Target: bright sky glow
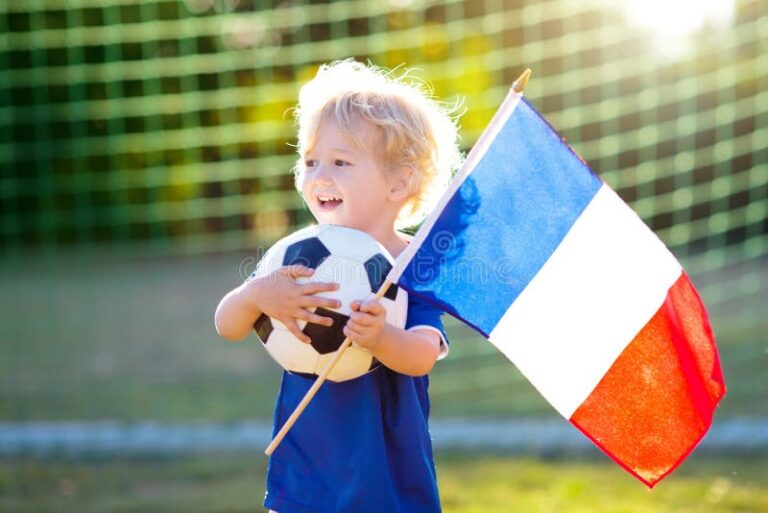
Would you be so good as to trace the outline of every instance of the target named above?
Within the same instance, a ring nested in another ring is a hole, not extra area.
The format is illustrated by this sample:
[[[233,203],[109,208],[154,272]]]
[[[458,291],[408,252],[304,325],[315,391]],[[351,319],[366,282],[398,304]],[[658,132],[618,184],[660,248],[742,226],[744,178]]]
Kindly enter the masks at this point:
[[[691,36],[696,32],[706,27],[723,28],[728,27],[733,21],[735,0],[623,0],[623,8],[624,16],[630,24],[653,32],[657,47],[661,52],[670,57],[679,57],[689,49]]]

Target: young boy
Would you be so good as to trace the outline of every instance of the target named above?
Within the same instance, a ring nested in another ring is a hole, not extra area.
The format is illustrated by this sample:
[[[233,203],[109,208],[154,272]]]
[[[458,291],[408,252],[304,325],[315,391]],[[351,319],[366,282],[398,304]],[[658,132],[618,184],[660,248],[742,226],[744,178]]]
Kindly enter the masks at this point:
[[[427,375],[437,359],[445,356],[449,349],[438,309],[411,295],[405,330],[386,324],[384,308],[375,300],[355,301],[344,332],[354,343],[371,351],[383,365],[360,378],[340,383],[326,382],[272,456],[268,464],[265,507],[280,513],[427,513],[441,511],[428,426],[429,405]],[[395,257],[403,251],[409,240],[396,229],[420,220],[431,207],[462,158],[457,146],[457,130],[450,114],[416,87],[377,68],[348,60],[322,66],[314,79],[302,88],[295,114],[298,124],[297,187],[318,223],[346,226],[369,233]],[[263,278],[251,279],[224,296],[215,314],[216,331],[227,339],[242,340],[262,312],[285,323],[298,338],[309,342],[296,323],[297,319],[328,326],[331,319],[310,312],[313,307],[337,308],[340,304],[320,294],[337,288],[333,283],[298,284],[295,278],[312,276],[312,269],[289,265]],[[285,371],[275,407],[274,432],[278,431],[314,381]]]

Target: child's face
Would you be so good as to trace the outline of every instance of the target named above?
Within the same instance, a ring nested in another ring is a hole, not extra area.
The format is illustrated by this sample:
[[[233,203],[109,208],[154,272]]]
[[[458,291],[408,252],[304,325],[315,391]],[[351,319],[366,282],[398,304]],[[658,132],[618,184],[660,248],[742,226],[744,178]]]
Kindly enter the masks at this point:
[[[352,126],[366,148],[361,148],[350,141],[334,120],[321,122],[314,145],[304,156],[304,171],[301,186],[306,201],[318,223],[339,225],[359,229],[370,234],[379,233],[388,226],[391,231],[393,219],[390,214],[398,212],[389,195],[391,181],[382,164],[371,150],[379,141],[379,136],[371,125],[359,119]]]

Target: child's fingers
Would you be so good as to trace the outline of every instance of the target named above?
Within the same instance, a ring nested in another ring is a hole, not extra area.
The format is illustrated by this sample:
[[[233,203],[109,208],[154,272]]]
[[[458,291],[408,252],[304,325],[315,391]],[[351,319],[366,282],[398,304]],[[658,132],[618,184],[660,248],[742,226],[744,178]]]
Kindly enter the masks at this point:
[[[285,320],[279,319],[294,336],[303,342],[308,344],[311,343],[311,339],[299,329],[297,322],[293,319],[289,319],[291,318]]]
[[[375,299],[371,299],[362,302],[359,307],[359,311],[368,313],[372,315],[379,315],[383,313],[384,309],[382,305]]]
[[[317,294],[317,293],[334,291],[338,290],[339,286],[338,283],[328,282],[329,283],[317,282],[313,282],[311,283],[307,283],[300,286],[302,294],[309,295]]]
[[[341,302],[337,300],[320,296],[305,296],[300,302],[302,307],[306,308],[319,307],[333,309],[341,307]]]
[[[366,313],[360,313],[354,312],[350,314],[347,324],[355,329],[359,329],[366,330],[382,326],[382,322],[380,318]]]
[[[368,327],[373,325],[375,322],[375,317],[369,313],[359,312],[351,312],[349,316],[349,321],[360,326]]]
[[[298,318],[307,322],[325,326],[331,326],[333,323],[333,319],[329,317],[319,315],[315,313],[304,310],[306,309],[301,309],[298,315]]]
[[[349,324],[344,326],[343,331],[344,335],[354,341],[359,340],[363,338],[363,334],[359,331]]]
[[[295,264],[297,265],[292,265],[283,267],[278,270],[281,273],[293,279],[301,277],[306,277],[311,276],[315,270],[299,264]]]

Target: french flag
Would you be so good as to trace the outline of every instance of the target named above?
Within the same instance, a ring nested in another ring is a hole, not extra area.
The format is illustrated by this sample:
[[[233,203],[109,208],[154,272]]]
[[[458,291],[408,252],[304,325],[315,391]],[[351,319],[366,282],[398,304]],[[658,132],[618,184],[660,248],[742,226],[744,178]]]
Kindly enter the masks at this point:
[[[674,470],[697,445],[710,427],[715,407],[726,392],[718,354],[704,305],[678,261],[638,216],[584,163],[530,104],[513,88],[438,205],[399,258],[388,279],[422,297],[476,329],[512,361],[546,399],[561,414],[619,464],[650,487]]]

